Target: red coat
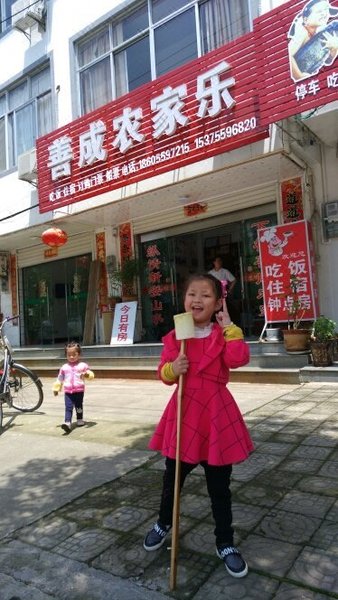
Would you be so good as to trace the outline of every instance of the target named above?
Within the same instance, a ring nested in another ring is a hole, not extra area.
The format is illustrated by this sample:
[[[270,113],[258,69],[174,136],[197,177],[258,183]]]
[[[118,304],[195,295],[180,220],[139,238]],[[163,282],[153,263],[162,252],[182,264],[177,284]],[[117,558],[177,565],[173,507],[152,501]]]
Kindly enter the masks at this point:
[[[215,323],[210,335],[205,338],[194,338],[186,341],[186,354],[189,360],[189,371],[184,377],[184,386],[182,408],[181,447],[181,461],[196,464],[205,460],[211,465],[233,464],[245,460],[253,449],[253,444],[237,404],[226,386],[229,379],[229,369],[246,365],[249,360],[249,347],[243,340],[225,341],[221,327]],[[150,441],[149,446],[152,450],[158,450],[165,456],[176,459],[177,395],[177,386],[170,399]],[[160,378],[163,365],[176,359],[180,349],[180,342],[176,340],[174,329],[163,338],[164,345],[158,370]]]

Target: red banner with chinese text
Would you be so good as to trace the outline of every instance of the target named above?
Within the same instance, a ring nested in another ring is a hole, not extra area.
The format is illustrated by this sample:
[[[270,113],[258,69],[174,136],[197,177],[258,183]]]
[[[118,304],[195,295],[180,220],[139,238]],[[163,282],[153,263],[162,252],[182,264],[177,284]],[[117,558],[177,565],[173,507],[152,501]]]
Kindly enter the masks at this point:
[[[265,321],[269,323],[274,322],[285,322],[291,320],[289,316],[293,299],[290,286],[291,278],[297,278],[298,299],[302,313],[302,320],[313,320],[319,315],[317,282],[315,270],[315,259],[311,224],[305,220],[291,223],[258,230],[258,238],[263,288]]]
[[[98,260],[102,263],[100,271],[99,284],[98,297],[99,295],[99,304],[100,310],[104,312],[108,311],[108,288],[107,281],[106,258],[106,251],[105,232],[100,232],[96,234],[96,256]]]
[[[304,216],[303,209],[302,179],[299,177],[281,182],[282,217],[284,224],[296,221],[303,220]]]
[[[16,255],[12,254],[10,256],[10,284],[12,304],[12,314],[13,316],[18,314],[17,290],[17,262]]]
[[[267,137],[269,129],[261,127],[257,100],[255,40],[253,33],[249,33],[156,79],[78,119],[42,137],[37,140],[37,155],[39,207],[41,213],[98,195],[239,147]]]

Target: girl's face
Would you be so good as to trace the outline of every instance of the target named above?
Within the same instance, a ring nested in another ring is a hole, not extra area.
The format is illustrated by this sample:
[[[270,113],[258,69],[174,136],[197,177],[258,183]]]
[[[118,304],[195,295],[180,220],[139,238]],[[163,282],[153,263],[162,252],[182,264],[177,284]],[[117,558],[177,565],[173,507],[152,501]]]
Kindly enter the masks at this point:
[[[308,26],[318,27],[324,25],[328,22],[329,16],[329,3],[325,0],[320,1],[313,6],[309,15],[304,20],[304,24]]]
[[[184,306],[186,312],[191,312],[192,314],[195,325],[202,328],[209,324],[214,313],[220,310],[222,306],[222,299],[217,300],[212,283],[205,279],[197,280],[191,282],[188,287],[185,295]]]
[[[67,361],[71,363],[74,363],[78,361],[80,356],[78,350],[75,348],[69,348],[71,349],[67,349]]]

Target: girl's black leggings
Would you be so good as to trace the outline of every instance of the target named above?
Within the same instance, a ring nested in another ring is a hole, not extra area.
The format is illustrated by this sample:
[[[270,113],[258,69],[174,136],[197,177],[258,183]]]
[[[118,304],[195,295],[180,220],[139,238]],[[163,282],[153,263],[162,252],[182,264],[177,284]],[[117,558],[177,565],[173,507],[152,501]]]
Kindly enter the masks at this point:
[[[208,493],[211,500],[211,507],[216,527],[214,531],[217,545],[224,544],[229,545],[233,545],[232,512],[231,503],[230,479],[232,470],[232,465],[217,466],[212,466],[203,460],[200,464],[204,469]],[[162,525],[172,525],[172,520],[176,461],[167,457],[165,464],[165,471],[163,477],[163,484],[159,516],[159,520]],[[181,462],[180,485],[181,490],[187,475],[199,465]]]

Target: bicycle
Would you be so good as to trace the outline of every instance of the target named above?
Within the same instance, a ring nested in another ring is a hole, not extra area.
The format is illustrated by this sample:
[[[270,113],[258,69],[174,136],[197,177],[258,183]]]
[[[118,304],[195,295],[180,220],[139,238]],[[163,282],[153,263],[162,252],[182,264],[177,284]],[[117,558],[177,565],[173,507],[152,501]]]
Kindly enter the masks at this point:
[[[3,404],[6,403],[8,407],[13,408],[22,412],[32,412],[38,409],[41,405],[43,401],[43,394],[42,383],[37,375],[29,369],[22,365],[14,362],[12,347],[6,335],[4,334],[3,329],[6,323],[18,319],[19,315],[5,318],[0,325],[0,350],[3,354],[2,365],[0,368],[0,431],[2,427],[3,415]]]

